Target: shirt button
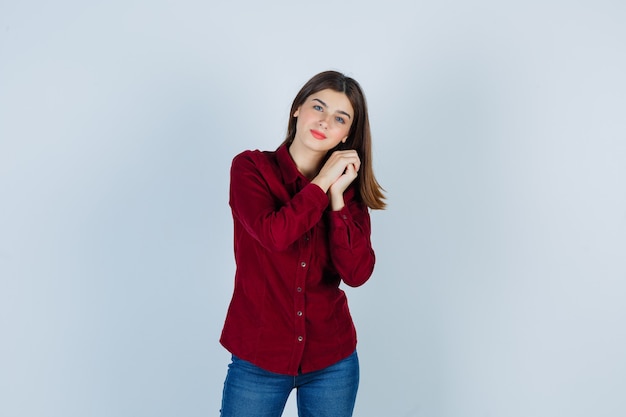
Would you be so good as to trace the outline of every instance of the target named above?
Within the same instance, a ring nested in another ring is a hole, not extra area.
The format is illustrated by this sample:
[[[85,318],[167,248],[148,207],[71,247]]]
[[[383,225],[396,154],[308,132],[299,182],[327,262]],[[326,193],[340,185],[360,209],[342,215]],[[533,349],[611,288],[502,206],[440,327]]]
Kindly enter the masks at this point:
[[[301,287],[297,287],[297,292],[302,292],[302,288]]]
[[[301,267],[304,267],[302,268],[306,267],[306,262],[301,262]]]
[[[303,337],[302,336],[298,336],[298,341],[301,342],[303,341]]]
[[[297,314],[298,316],[302,316],[303,314],[303,312],[302,311],[298,311]]]
[[[343,219],[346,220],[347,218],[347,216],[346,215],[342,215]]]

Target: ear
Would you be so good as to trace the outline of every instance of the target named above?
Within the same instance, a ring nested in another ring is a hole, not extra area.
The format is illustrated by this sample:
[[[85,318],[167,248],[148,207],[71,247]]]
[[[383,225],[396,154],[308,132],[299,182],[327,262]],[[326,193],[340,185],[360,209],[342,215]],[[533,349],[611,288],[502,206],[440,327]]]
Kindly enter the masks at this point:
[[[293,117],[297,118],[298,117],[301,106],[299,106],[295,112],[294,111]]]
[[[345,136],[341,142],[343,143],[346,143],[348,136],[347,136],[346,137]]]

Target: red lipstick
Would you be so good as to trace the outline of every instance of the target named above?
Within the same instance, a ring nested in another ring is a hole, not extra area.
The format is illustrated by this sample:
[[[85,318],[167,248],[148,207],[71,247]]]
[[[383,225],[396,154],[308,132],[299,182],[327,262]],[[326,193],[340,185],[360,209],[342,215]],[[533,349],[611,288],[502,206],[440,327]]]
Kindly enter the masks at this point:
[[[319,131],[312,129],[310,131],[313,137],[319,140],[327,138],[325,137],[327,136],[323,133]]]

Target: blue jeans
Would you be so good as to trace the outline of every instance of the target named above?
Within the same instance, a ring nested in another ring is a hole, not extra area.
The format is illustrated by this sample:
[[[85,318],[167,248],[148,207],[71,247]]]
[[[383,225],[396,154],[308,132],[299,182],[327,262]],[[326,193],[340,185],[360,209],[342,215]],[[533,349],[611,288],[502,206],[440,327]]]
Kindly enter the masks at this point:
[[[281,417],[290,392],[295,388],[297,389],[297,404],[299,417],[352,417],[359,383],[359,364],[356,350],[353,354],[333,365],[318,371],[292,376],[278,374],[266,371],[233,355],[225,381],[222,402],[221,417]]]

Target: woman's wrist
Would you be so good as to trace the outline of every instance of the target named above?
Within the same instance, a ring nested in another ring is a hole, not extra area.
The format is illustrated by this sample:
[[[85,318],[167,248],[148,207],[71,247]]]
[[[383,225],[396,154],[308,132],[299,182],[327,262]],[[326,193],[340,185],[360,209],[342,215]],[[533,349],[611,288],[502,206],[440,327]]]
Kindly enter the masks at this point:
[[[317,176],[311,180],[311,183],[316,185],[318,186],[326,193],[328,192],[331,184],[327,184],[327,182],[323,178],[318,175],[319,176]]]
[[[344,208],[345,206],[344,198],[343,197],[343,193],[335,193],[331,192],[329,198],[330,196],[330,200],[331,208],[334,211],[338,211]]]

